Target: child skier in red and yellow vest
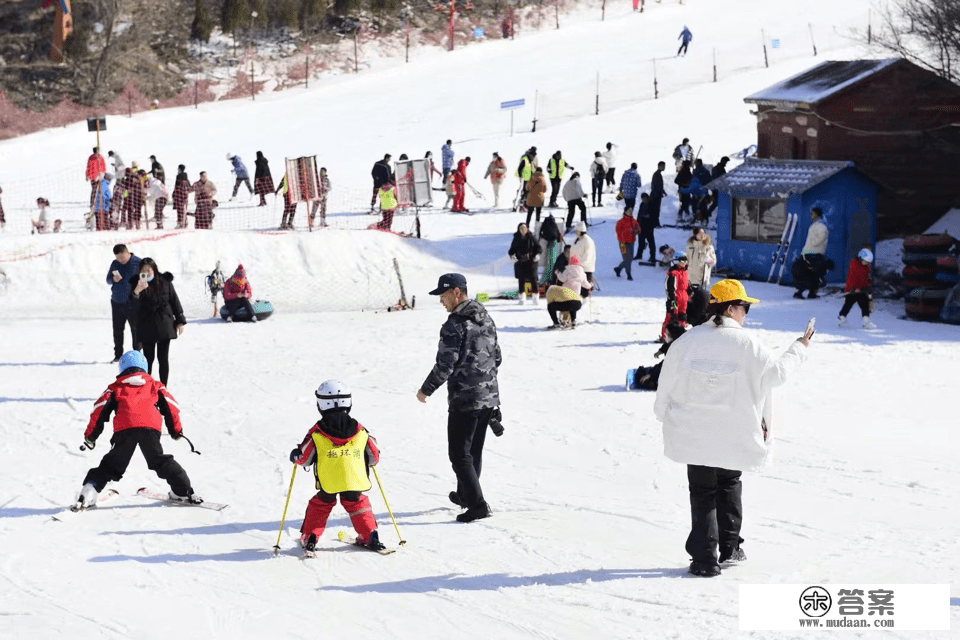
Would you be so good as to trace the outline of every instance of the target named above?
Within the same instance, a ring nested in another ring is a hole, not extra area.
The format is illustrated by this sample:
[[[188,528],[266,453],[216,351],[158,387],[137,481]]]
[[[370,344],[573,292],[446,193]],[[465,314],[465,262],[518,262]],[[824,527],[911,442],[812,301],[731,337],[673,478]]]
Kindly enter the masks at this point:
[[[341,503],[347,512],[357,533],[357,543],[374,550],[381,550],[385,547],[379,540],[376,521],[368,499],[363,493],[371,488],[368,475],[370,466],[375,466],[379,460],[379,451],[376,441],[359,422],[349,416],[352,405],[352,395],[348,387],[340,380],[328,380],[320,385],[316,391],[317,405],[322,417],[308,432],[300,445],[290,452],[290,461],[302,465],[314,465],[317,494],[309,501],[301,530],[301,543],[308,554],[313,553],[339,494]]]

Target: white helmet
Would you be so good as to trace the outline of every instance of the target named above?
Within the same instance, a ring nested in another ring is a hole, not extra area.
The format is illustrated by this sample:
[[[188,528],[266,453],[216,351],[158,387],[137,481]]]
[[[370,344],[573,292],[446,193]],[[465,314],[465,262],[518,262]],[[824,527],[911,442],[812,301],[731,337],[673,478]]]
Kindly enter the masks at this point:
[[[234,156],[231,152],[228,152],[226,155],[226,159],[228,160],[232,160]]]
[[[874,256],[871,250],[867,248],[862,248],[858,254],[858,258],[865,261],[869,263],[873,263]]]
[[[340,408],[346,408],[349,410],[352,406],[352,393],[349,387],[341,381],[336,379],[332,379],[324,382],[318,387],[315,393],[318,410],[322,413],[329,410]]]

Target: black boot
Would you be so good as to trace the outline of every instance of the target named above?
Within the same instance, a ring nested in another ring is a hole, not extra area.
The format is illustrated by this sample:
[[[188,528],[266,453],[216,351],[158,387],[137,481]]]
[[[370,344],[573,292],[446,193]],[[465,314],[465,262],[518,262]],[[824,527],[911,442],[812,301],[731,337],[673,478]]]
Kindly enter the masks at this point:
[[[489,506],[485,501],[481,501],[477,506],[470,508],[456,517],[457,521],[464,523],[471,522],[478,519],[489,517],[491,513]]]
[[[466,504],[456,491],[451,491],[449,494],[449,500],[454,504],[458,506],[462,509],[466,509],[467,505]]]

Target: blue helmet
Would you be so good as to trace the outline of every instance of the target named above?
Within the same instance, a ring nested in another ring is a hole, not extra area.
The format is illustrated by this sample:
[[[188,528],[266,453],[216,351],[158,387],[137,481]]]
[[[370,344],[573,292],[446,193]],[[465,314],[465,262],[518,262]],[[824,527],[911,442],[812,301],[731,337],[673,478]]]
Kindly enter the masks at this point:
[[[122,355],[119,361],[119,372],[121,373],[130,368],[138,368],[144,371],[146,371],[148,367],[147,361],[144,355],[138,351],[128,351]]]

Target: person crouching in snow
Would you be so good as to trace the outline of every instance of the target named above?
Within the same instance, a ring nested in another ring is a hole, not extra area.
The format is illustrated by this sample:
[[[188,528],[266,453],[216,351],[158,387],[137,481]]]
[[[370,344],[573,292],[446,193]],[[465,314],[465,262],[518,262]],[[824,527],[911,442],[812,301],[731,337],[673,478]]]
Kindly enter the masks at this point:
[[[148,366],[145,356],[138,351],[128,351],[119,359],[119,374],[96,402],[84,435],[84,446],[92,451],[106,423],[114,412],[113,425],[114,434],[110,440],[112,447],[103,458],[98,467],[90,469],[84,479],[78,502],[79,508],[88,508],[96,503],[98,495],[109,481],[119,481],[123,476],[138,446],[146,461],[147,467],[170,485],[169,499],[198,505],[204,501],[195,494],[188,475],[171,454],[164,454],[160,441],[161,425],[165,424],[170,435],[176,441],[183,436],[179,406],[164,385],[146,373]]]
[[[878,328],[870,319],[872,300],[871,264],[873,260],[873,252],[868,248],[862,248],[856,258],[850,261],[845,287],[845,301],[838,317],[838,326],[845,326],[847,315],[855,303],[859,305],[862,315],[862,324],[864,329],[872,330]]]
[[[226,322],[233,322],[234,316],[239,309],[246,309],[247,319],[252,322],[257,322],[257,318],[254,312],[250,299],[252,295],[252,287],[246,276],[244,266],[240,264],[231,277],[223,284],[223,295],[227,314]]]
[[[371,488],[368,469],[379,462],[379,451],[376,441],[359,422],[349,415],[352,405],[352,392],[341,380],[327,380],[316,389],[317,407],[322,417],[308,432],[300,445],[291,451],[289,460],[300,465],[314,465],[317,494],[309,501],[301,530],[301,542],[306,552],[313,553],[339,495],[341,504],[347,512],[358,535],[356,542],[376,551],[385,548],[380,541],[376,521],[368,499],[363,493]]]
[[[398,202],[395,184],[391,181],[388,181],[380,187],[378,192],[382,219],[376,226],[377,229],[391,231],[393,217],[398,207]]]
[[[660,338],[660,342],[665,342],[667,326],[672,322],[684,325],[686,321],[686,313],[687,309],[689,280],[687,270],[687,256],[681,252],[676,254],[674,261],[667,273],[665,284],[665,289],[667,294],[666,309],[666,315],[662,327]]]

